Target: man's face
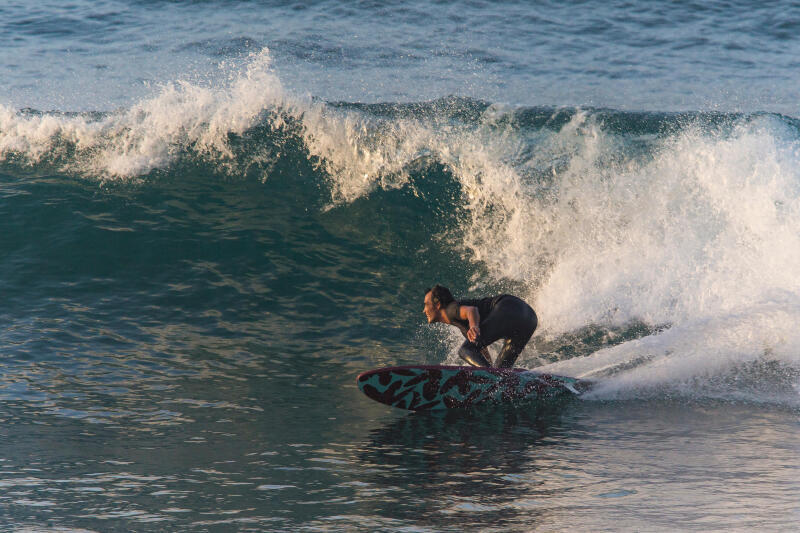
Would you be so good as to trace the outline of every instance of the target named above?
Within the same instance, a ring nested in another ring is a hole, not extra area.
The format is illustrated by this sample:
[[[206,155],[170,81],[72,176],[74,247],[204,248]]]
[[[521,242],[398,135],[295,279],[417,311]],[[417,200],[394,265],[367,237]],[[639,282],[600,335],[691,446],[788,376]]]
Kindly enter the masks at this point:
[[[425,295],[424,302],[424,307],[423,311],[427,318],[428,323],[432,323],[436,317],[436,313],[439,307],[439,304],[434,304],[432,298],[432,292],[430,291]]]

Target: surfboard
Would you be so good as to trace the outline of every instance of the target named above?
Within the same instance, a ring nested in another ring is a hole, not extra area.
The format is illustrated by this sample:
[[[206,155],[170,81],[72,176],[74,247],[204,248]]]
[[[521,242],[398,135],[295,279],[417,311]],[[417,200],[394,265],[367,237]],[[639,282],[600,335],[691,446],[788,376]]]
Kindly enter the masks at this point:
[[[414,411],[465,408],[479,404],[548,399],[568,395],[578,395],[592,387],[590,382],[569,377],[547,374],[518,368],[512,369],[460,366],[418,365],[380,368],[361,373],[357,378],[357,384],[360,390],[371,399],[391,406]]]

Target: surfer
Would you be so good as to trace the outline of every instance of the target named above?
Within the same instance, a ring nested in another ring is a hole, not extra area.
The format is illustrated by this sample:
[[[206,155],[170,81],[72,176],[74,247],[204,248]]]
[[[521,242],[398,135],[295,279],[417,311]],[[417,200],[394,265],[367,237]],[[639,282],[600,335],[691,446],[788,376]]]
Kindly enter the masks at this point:
[[[495,367],[504,368],[511,368],[536,329],[538,320],[534,310],[524,301],[516,296],[504,294],[480,299],[455,300],[448,288],[436,284],[433,288],[425,289],[424,312],[429,323],[440,322],[456,326],[467,339],[458,350],[459,356],[471,365],[479,367],[492,367],[491,359],[487,346],[500,339],[505,339],[505,343],[495,361]]]

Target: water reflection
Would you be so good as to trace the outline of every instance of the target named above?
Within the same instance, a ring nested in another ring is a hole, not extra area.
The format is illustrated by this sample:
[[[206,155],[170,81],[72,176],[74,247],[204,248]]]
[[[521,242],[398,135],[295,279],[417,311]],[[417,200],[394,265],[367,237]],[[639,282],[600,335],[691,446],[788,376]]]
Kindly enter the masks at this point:
[[[535,459],[539,448],[564,443],[566,432],[562,416],[575,400],[563,399],[545,404],[530,403],[521,405],[485,406],[469,410],[456,410],[439,413],[410,414],[371,432],[368,442],[359,452],[359,457],[367,472],[362,478],[373,492],[394,493],[393,517],[409,520],[420,520],[436,527],[447,527],[454,520],[461,525],[498,525],[515,522],[517,514],[524,513],[526,520],[545,511],[523,504],[529,500],[532,487],[542,484]],[[548,487],[548,492],[569,490],[567,486],[559,488]],[[381,511],[377,508],[372,512],[379,515]]]

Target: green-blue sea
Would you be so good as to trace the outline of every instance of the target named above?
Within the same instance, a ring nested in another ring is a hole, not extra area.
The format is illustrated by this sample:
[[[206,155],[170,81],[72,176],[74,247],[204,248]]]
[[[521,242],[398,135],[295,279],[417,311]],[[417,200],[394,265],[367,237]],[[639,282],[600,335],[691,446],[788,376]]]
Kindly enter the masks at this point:
[[[787,3],[703,2],[321,2],[53,0],[0,4],[0,532],[260,531],[791,531],[800,523],[800,328],[800,9]],[[540,325],[516,366],[593,380],[596,387],[581,397],[414,414],[373,402],[357,390],[355,376],[374,367],[415,364],[458,364],[459,332],[443,324],[428,325],[422,312],[424,290],[439,282],[463,298],[515,293],[535,307]]]

